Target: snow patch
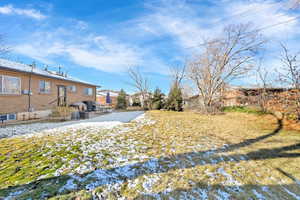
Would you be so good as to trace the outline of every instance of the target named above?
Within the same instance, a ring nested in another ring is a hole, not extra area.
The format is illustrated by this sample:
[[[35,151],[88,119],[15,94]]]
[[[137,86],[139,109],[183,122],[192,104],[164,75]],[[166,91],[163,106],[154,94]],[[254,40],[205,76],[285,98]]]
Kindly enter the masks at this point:
[[[252,191],[253,193],[258,199],[263,200],[266,198],[260,193],[258,193],[254,188]]]
[[[160,177],[161,176],[153,175],[151,176],[145,176],[143,177],[147,180],[145,181],[144,181],[142,185],[144,189],[147,193],[151,193],[152,192],[152,188],[155,184],[156,183],[159,181]]]
[[[12,200],[16,199],[16,197],[20,195],[26,191],[25,189],[21,189],[23,190],[18,190],[10,193],[7,197],[4,198],[4,200]]]
[[[77,188],[77,184],[74,183],[74,179],[69,179],[65,185],[59,189],[59,191],[60,193],[66,190],[69,191],[76,190]]]
[[[217,190],[217,195],[216,196],[218,200],[229,200],[231,196],[230,194],[220,189]]]
[[[283,187],[283,188],[289,195],[293,196],[293,198],[297,199],[295,200],[300,200],[300,196],[299,196],[296,194],[287,189],[288,188]]]

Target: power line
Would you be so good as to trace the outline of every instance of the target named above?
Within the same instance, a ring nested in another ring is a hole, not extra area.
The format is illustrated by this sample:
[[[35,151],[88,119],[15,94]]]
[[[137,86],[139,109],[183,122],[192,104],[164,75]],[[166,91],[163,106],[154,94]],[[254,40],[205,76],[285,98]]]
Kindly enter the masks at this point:
[[[238,13],[223,17],[224,18],[219,19],[215,22],[211,23],[206,24],[210,26],[210,27],[221,23],[225,21],[234,17],[239,17],[243,18],[255,13],[259,12],[259,11],[264,9],[265,7],[262,6],[262,7],[257,8],[253,9],[251,8],[241,12],[238,12]],[[271,7],[277,4],[282,4],[284,0],[279,0],[273,3],[269,3],[269,7]],[[189,31],[184,31],[186,32],[181,32],[184,33]],[[282,14],[278,16],[284,15]]]
[[[298,19],[300,19],[300,16],[297,16],[293,18],[285,21],[279,22],[278,23],[266,26],[256,29],[252,32],[255,32],[260,31],[272,28],[276,26],[277,26],[289,23]],[[205,45],[206,44],[208,44],[208,42],[203,42],[205,43],[202,43],[192,47],[187,47],[184,49],[190,49]]]
[[[273,28],[273,27],[288,23],[289,23],[298,19],[300,19],[300,16],[297,16],[293,18],[288,20],[284,21],[274,24],[270,25],[257,29],[257,31],[261,31],[266,29]]]
[[[260,8],[253,9],[251,8],[241,12],[225,17],[222,18],[215,23],[211,23],[213,24],[217,24],[220,23],[225,20],[228,19],[229,19],[236,16],[237,18],[237,16],[246,17],[250,15],[251,14],[253,14],[253,12],[257,12],[264,9],[266,7],[261,6]],[[271,7],[277,4],[282,4],[283,2],[283,0],[278,0],[277,2],[271,3],[270,2],[269,7]],[[248,14],[246,13],[249,12]],[[245,14],[247,15],[244,15]]]
[[[251,13],[251,12],[246,15],[243,15],[250,11],[252,11],[252,10],[257,12],[258,11],[264,9],[264,7],[261,7],[257,9],[248,9],[245,11],[232,15],[225,17],[220,20],[218,20],[218,22],[210,24],[211,25],[215,25],[220,23],[226,19],[233,18],[231,17],[242,15],[241,17],[245,17],[250,15],[251,14],[253,14],[253,12]],[[261,28],[259,28],[252,32],[264,30],[276,26],[287,23],[294,21],[299,18],[300,18],[300,16],[298,16],[294,18],[286,21],[280,22],[276,24],[269,25]],[[183,48],[186,49],[190,49],[205,45],[206,44],[209,42],[205,42],[200,44],[199,44],[195,46],[187,47]],[[274,4],[272,5],[278,4],[282,4],[283,2],[283,0],[279,0],[276,2],[271,4]],[[281,14],[278,16],[282,16],[285,14]]]

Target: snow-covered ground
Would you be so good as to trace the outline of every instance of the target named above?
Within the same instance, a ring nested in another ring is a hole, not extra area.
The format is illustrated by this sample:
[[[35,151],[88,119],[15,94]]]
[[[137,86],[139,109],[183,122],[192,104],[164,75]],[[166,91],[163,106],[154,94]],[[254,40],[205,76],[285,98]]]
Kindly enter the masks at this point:
[[[25,124],[21,125],[9,126],[2,128],[0,128],[0,138],[5,138],[20,135],[30,134],[34,134],[45,130],[50,131],[53,129],[61,129],[59,130],[70,128],[83,128],[89,126],[101,126],[109,128],[113,128],[111,126],[119,124],[128,122],[143,114],[143,112],[141,111],[135,111],[133,112],[117,112],[104,115],[96,117],[91,119],[76,121],[62,122],[40,123]]]
[[[78,199],[82,196],[89,195],[86,199],[197,199],[216,199],[220,200],[243,199],[294,199],[299,200],[300,182],[296,177],[291,178],[281,173],[271,165],[264,165],[268,161],[274,165],[274,159],[259,159],[256,149],[252,147],[244,152],[240,149],[233,150],[239,143],[225,143],[224,139],[219,139],[213,136],[211,132],[196,132],[193,127],[197,127],[197,131],[206,128],[203,124],[212,122],[203,120],[199,123],[198,115],[193,116],[197,123],[192,123],[184,116],[179,118],[177,114],[171,112],[161,113],[161,117],[155,117],[155,113],[145,113],[134,112],[130,113],[115,113],[111,115],[106,115],[104,121],[89,120],[41,131],[42,132],[23,135],[5,140],[6,144],[1,152],[9,152],[5,162],[0,163],[0,168],[8,172],[0,174],[0,179],[5,180],[16,187],[0,188],[0,200],[2,195],[6,200],[21,199],[44,199],[59,196],[63,199]],[[119,121],[107,121],[111,118],[127,121],[134,116],[138,116],[128,123],[123,123]],[[220,134],[214,127],[213,132]],[[192,115],[186,112],[181,115]],[[16,148],[23,148],[20,152]],[[7,180],[6,173],[10,176]],[[274,152],[270,155],[274,158]],[[13,185],[9,181],[13,179]],[[23,182],[23,178],[28,180]]]
[[[118,119],[124,122],[114,121],[95,122],[95,119],[81,122],[76,124],[67,125],[42,131],[38,133],[34,133],[22,135],[18,137],[25,139],[33,140],[54,135],[59,142],[49,142],[42,148],[49,149],[44,152],[42,157],[50,159],[56,157],[64,163],[52,174],[46,174],[37,178],[44,184],[50,184],[43,182],[49,177],[55,177],[59,179],[64,174],[68,174],[69,178],[66,183],[59,188],[57,192],[62,193],[68,191],[77,190],[79,182],[83,184],[87,190],[92,190],[99,186],[112,183],[111,186],[118,187],[124,181],[116,176],[123,175],[123,177],[132,176],[138,176],[131,167],[135,167],[134,163],[141,163],[152,158],[144,154],[146,144],[126,136],[124,133],[133,132],[142,127],[148,125],[152,125],[156,122],[147,118],[143,112],[123,112],[121,113],[114,113],[110,115],[114,119]],[[24,198],[20,196],[30,192],[26,185],[21,185],[21,189],[17,187],[4,198],[5,200]],[[153,165],[151,160],[142,166],[152,171]],[[111,173],[108,168],[116,168]],[[57,180],[56,183],[61,183],[63,180]],[[104,120],[111,119],[107,115]],[[131,123],[122,123],[130,120]],[[103,169],[100,169],[104,166],[107,166]],[[99,170],[94,169],[99,168]]]

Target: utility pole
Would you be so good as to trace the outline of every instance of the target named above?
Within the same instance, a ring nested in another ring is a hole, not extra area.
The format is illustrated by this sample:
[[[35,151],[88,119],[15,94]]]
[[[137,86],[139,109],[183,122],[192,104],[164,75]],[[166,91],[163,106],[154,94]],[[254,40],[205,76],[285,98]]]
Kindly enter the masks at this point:
[[[32,111],[31,106],[31,85],[32,79],[33,69],[34,69],[36,65],[34,61],[30,66],[31,66],[31,70],[29,76],[29,83],[28,98],[28,112],[31,112]]]

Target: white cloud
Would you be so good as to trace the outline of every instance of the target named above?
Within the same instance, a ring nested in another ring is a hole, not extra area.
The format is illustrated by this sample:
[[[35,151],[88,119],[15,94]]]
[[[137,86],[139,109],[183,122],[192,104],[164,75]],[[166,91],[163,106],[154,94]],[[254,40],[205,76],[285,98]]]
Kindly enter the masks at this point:
[[[77,22],[77,28],[80,30],[86,30],[88,28],[88,24],[86,22],[79,20]]]
[[[296,9],[300,7],[300,0],[289,0],[287,4],[287,8],[292,9]]]
[[[19,15],[29,17],[38,20],[42,20],[46,18],[47,17],[40,12],[40,11],[33,9],[26,9],[16,8],[12,5],[7,5],[0,7],[0,14],[9,15]]]
[[[69,56],[72,61],[77,64],[82,66],[91,67],[104,71],[109,72],[121,72],[126,70],[130,67],[139,65],[143,64],[142,52],[141,54],[134,48],[118,42],[115,42],[103,36],[96,36],[89,42],[98,47],[96,48],[86,47],[74,45],[66,47],[65,51]]]
[[[33,33],[31,37],[27,39],[29,42],[18,45],[14,48],[16,52],[30,57],[45,63],[48,64],[55,64],[55,60],[58,58],[65,58],[73,63],[83,67],[89,67],[108,72],[116,73],[125,72],[130,67],[134,67],[139,66],[143,68],[143,71],[163,73],[163,72],[166,67],[161,60],[151,54],[151,52],[146,49],[142,49],[133,45],[128,44],[117,41],[102,35],[81,35],[76,32],[72,32],[64,29],[60,29],[55,32],[41,32]]]
[[[146,5],[152,10],[135,21],[135,26],[139,31],[147,33],[149,37],[162,38],[172,38],[169,42],[170,49],[176,45],[176,54],[182,56],[187,55],[191,55],[200,48],[188,48],[191,47],[197,47],[205,39],[218,36],[225,25],[243,23],[252,23],[257,28],[266,28],[261,32],[269,41],[265,48],[267,52],[265,60],[263,64],[271,71],[280,68],[281,64],[278,56],[280,53],[278,42],[287,41],[291,49],[299,42],[300,38],[299,20],[295,18],[295,14],[289,10],[284,2],[279,2],[275,0],[260,0],[246,1],[242,0],[232,1],[215,1],[212,8],[199,4],[190,4],[190,1],[168,0],[161,0],[160,3]],[[256,80],[252,77],[248,76],[238,81],[247,85],[255,84]]]
[[[64,47],[62,44],[58,43],[57,42],[50,45],[49,43],[48,43],[44,45],[41,44],[44,44],[37,41],[36,42],[26,43],[15,46],[13,50],[16,52],[27,56],[42,62],[46,64],[55,64],[55,62],[51,60],[51,56],[59,55],[64,53],[65,52]]]
[[[143,31],[158,37],[170,36],[176,44],[180,47],[184,49],[193,46],[196,44],[202,43],[204,38],[208,37],[213,30],[206,29],[203,25],[204,21],[211,21],[203,17],[199,17],[197,12],[197,8],[193,8],[193,6],[189,5],[184,1],[170,0],[165,0],[160,4],[155,6],[147,5],[152,11],[151,13],[142,17],[136,21],[138,28]]]
[[[213,8],[192,4],[188,4],[187,1],[171,0],[162,0],[161,3],[149,6],[153,12],[142,17],[136,22],[138,27],[145,32],[147,32],[155,37],[163,37],[170,36],[177,45],[184,50],[189,47],[194,47],[203,42],[203,40],[211,37],[215,37],[220,34],[223,27],[228,24],[239,23],[251,23],[258,28],[262,28],[283,22],[289,22],[264,29],[263,34],[270,39],[285,39],[285,37],[292,37],[297,36],[300,32],[298,28],[299,24],[294,15],[292,14],[284,7],[286,5],[274,0],[267,0],[245,1],[241,0],[235,1],[218,1]]]
[[[55,63],[55,59],[60,58],[65,58],[75,64],[85,67],[91,67],[108,72],[121,72],[132,66],[142,66],[144,71],[162,73],[166,72],[166,63],[172,63],[174,58],[181,57],[181,60],[186,60],[185,56],[193,53],[198,48],[188,48],[195,47],[205,39],[216,36],[221,33],[223,26],[227,24],[252,22],[257,27],[264,27],[286,21],[291,20],[290,22],[282,25],[266,29],[262,32],[272,41],[281,41],[287,39],[298,37],[300,30],[298,29],[299,23],[290,12],[275,0],[260,0],[246,1],[242,0],[230,1],[226,0],[222,1],[214,1],[212,8],[208,6],[194,1],[174,0],[162,0],[160,1],[152,1],[144,6],[147,10],[143,15],[129,21],[125,21],[123,25],[117,24],[109,24],[115,30],[105,34],[91,33],[89,29],[89,24],[83,21],[75,20],[70,24],[45,31],[39,31],[33,32],[31,37],[24,39],[24,43],[20,44],[15,48],[17,52],[47,63]],[[16,9],[9,5],[0,8],[0,13],[5,14],[16,14]],[[277,45],[268,45],[268,51],[272,51]],[[272,57],[267,62],[274,63],[276,58]],[[163,48],[167,48],[164,55],[160,55]]]
[[[282,2],[278,2],[270,0],[265,1],[255,1],[251,3],[246,3],[241,1],[237,2],[231,3],[230,8],[225,9],[228,16],[231,13],[243,13],[240,17],[236,17],[230,22],[239,23],[245,23],[250,22],[254,24],[258,28],[267,28],[262,31],[264,35],[271,39],[282,39],[287,36],[292,37],[299,33],[298,27],[299,23],[294,16],[285,9],[285,4]],[[287,23],[281,23],[285,21]]]

